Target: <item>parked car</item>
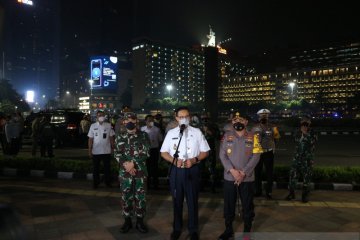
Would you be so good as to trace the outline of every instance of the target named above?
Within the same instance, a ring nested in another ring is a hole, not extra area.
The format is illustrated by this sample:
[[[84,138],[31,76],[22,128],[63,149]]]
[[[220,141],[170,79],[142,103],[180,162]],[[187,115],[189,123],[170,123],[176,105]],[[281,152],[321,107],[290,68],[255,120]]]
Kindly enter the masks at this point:
[[[71,146],[78,145],[80,141],[80,122],[85,114],[75,110],[69,110],[63,109],[65,110],[58,110],[34,113],[32,113],[26,118],[25,123],[25,127],[26,135],[31,136],[31,125],[36,116],[43,116],[45,115],[50,116],[51,121],[49,122],[55,127],[56,137],[54,142],[55,146]]]

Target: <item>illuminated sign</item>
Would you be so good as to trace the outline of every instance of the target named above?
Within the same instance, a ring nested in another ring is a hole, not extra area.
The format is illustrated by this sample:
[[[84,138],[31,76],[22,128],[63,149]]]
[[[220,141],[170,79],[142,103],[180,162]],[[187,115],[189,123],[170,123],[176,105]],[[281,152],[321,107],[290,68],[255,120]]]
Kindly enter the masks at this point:
[[[90,75],[92,82],[91,86],[95,91],[100,89],[103,90],[115,92],[117,91],[117,74],[116,76],[118,58],[117,57],[109,56],[99,56],[95,57],[92,57],[90,63]]]
[[[29,5],[33,6],[31,5],[33,5],[33,1],[31,0],[18,0],[18,3]]]

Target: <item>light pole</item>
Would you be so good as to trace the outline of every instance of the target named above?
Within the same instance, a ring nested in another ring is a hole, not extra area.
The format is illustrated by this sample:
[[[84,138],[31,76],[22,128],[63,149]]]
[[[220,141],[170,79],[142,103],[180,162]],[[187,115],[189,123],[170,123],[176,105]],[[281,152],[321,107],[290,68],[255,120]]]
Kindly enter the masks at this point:
[[[89,111],[91,114],[92,102],[92,92],[94,80],[93,79],[89,79],[90,89],[89,105]]]
[[[166,86],[166,87],[169,92],[169,98],[171,98],[171,91],[173,88],[174,87],[170,84]]]
[[[295,82],[291,82],[290,81],[289,86],[291,89],[291,94],[292,96],[291,97],[293,98],[293,91],[296,84]]]

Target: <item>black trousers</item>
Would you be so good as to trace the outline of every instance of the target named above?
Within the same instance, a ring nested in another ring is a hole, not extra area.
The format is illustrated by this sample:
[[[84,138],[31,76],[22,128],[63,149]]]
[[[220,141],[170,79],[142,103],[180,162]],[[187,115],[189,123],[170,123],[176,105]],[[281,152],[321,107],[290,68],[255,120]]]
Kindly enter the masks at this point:
[[[183,168],[177,168],[174,166],[170,166],[173,168],[171,172],[170,179],[170,190],[173,198],[173,202],[174,218],[173,227],[174,231],[181,231],[183,223],[183,207],[184,197],[185,195],[188,211],[188,231],[191,233],[198,231],[198,206],[199,184],[199,180],[200,170],[198,164],[189,169]]]
[[[100,154],[98,155],[93,155],[93,182],[96,186],[97,185],[100,183],[100,162],[103,161],[104,170],[105,184],[109,185],[111,182],[110,170],[110,166],[111,154]]]
[[[224,217],[226,223],[232,223],[235,218],[235,214],[237,198],[237,191],[239,191],[240,199],[242,207],[242,216],[244,223],[244,229],[251,230],[252,222],[255,216],[253,198],[254,200],[254,182],[243,182],[238,186],[234,184],[234,181],[230,181],[224,180]]]
[[[151,148],[150,151],[150,156],[146,161],[148,173],[148,187],[150,187],[150,184],[153,183],[154,187],[158,187],[158,172],[159,154],[159,148]]]
[[[51,137],[45,137],[41,139],[40,140],[40,149],[41,157],[45,157],[45,153],[47,152],[48,157],[53,157],[53,138]]]
[[[260,159],[256,167],[255,168],[255,188],[256,194],[262,194],[262,175],[263,165],[265,165],[265,172],[266,178],[267,184],[266,182],[265,190],[267,194],[272,194],[273,176],[274,159],[274,155],[273,151],[267,151],[269,152],[265,152],[260,155]]]

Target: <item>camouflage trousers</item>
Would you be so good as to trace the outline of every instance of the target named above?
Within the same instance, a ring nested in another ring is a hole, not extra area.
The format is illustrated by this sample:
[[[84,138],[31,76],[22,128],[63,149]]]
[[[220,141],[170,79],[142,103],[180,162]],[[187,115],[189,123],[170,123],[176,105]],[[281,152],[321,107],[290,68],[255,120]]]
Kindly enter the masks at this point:
[[[309,185],[311,180],[312,174],[312,167],[310,163],[312,161],[305,159],[299,159],[295,158],[292,163],[290,170],[289,184],[288,187],[290,191],[295,191],[299,175],[303,175],[303,190],[305,191],[309,191]]]
[[[146,211],[146,195],[144,186],[145,180],[144,178],[120,178],[120,187],[122,195],[122,214],[125,218],[128,217],[132,217],[135,212],[135,217],[144,218]]]

